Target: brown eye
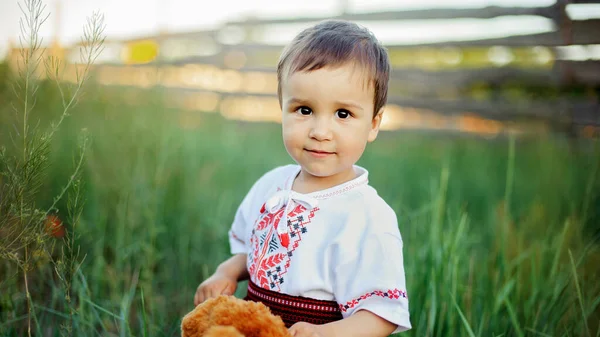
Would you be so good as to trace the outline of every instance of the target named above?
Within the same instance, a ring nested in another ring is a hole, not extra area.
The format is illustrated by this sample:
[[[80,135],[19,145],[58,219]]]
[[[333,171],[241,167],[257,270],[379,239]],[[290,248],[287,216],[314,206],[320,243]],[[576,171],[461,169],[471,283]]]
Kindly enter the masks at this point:
[[[350,117],[350,112],[344,109],[339,109],[341,110],[336,111],[337,116],[342,119],[346,119],[346,118]]]
[[[301,107],[296,110],[296,111],[303,115],[309,115],[313,112],[312,111],[310,108],[306,107]]]

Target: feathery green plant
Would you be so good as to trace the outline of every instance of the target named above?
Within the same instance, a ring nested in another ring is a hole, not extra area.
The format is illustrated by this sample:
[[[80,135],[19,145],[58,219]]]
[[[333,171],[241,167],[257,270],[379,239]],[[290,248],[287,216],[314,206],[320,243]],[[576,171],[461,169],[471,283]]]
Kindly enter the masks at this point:
[[[11,143],[2,145],[0,155],[0,258],[15,264],[22,275],[27,305],[27,333],[31,337],[32,323],[36,316],[28,280],[40,259],[47,259],[53,262],[57,273],[66,289],[67,303],[70,298],[69,291],[73,276],[79,265],[74,228],[81,213],[81,173],[88,136],[83,131],[74,169],[60,192],[48,207],[43,207],[37,198],[47,178],[51,143],[61,125],[81,96],[83,87],[88,80],[92,64],[102,51],[104,23],[101,15],[94,13],[84,26],[83,47],[81,51],[81,67],[76,67],[76,83],[66,83],[61,79],[64,68],[61,59],[54,55],[46,55],[39,32],[48,17],[41,0],[25,0],[19,4],[23,16],[20,21],[20,55],[16,77],[12,83],[15,100],[12,106],[14,111],[13,129],[10,135]],[[48,126],[35,119],[37,96],[44,74],[46,82],[53,82],[60,93],[62,104],[60,117]],[[63,224],[54,222],[54,215],[59,212],[57,205],[67,194],[69,206],[67,210],[71,227],[65,234],[60,257],[56,259],[52,257],[55,240],[50,240],[57,230],[64,231]]]

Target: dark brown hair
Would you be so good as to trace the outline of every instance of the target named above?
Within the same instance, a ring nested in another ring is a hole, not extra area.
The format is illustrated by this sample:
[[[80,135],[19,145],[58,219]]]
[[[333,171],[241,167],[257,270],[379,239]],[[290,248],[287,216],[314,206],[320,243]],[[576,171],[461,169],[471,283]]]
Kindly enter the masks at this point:
[[[283,51],[277,66],[278,92],[279,104],[282,105],[281,86],[283,78],[296,72],[317,70],[327,66],[340,66],[352,61],[362,67],[368,75],[369,84],[374,86],[374,115],[387,103],[387,98],[390,67],[387,51],[369,30],[354,23],[340,20],[326,20],[300,32]]]

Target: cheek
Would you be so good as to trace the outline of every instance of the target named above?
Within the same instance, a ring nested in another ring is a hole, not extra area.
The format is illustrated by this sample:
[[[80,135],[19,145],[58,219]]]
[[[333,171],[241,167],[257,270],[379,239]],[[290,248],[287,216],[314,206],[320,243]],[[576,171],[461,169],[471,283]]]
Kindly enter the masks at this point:
[[[354,139],[351,143],[348,143],[348,148],[347,148],[350,153],[351,157],[357,157],[354,159],[358,159],[361,156],[364,151],[366,147],[366,143],[365,142]]]
[[[284,117],[282,120],[282,129],[284,134],[296,137],[300,136],[305,131],[305,127],[302,123],[298,121],[292,116],[286,118]]]
[[[283,140],[286,146],[286,147],[292,145],[300,143],[302,140],[302,130],[298,126],[293,123],[285,123],[285,120],[282,124],[282,132]]]
[[[360,157],[366,148],[367,142],[368,131],[360,129],[361,130],[355,130],[352,132],[346,132],[344,138],[337,142],[341,148],[340,150],[346,153],[350,157]]]

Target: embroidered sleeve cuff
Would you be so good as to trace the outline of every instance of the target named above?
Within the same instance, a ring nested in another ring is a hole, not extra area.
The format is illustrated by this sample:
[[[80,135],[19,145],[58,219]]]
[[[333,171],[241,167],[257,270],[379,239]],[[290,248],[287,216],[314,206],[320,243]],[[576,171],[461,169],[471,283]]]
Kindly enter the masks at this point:
[[[231,230],[230,229],[229,234],[230,251],[232,255],[243,253],[247,253],[246,245],[245,245],[244,241],[240,238]]]
[[[395,299],[395,300],[387,298],[380,298],[376,297],[371,297],[358,302],[353,301],[346,304],[340,304],[340,308],[343,316],[345,318],[360,310],[366,310],[392,323],[397,325],[393,333],[393,334],[406,331],[412,328],[408,309],[408,303],[405,298]]]

